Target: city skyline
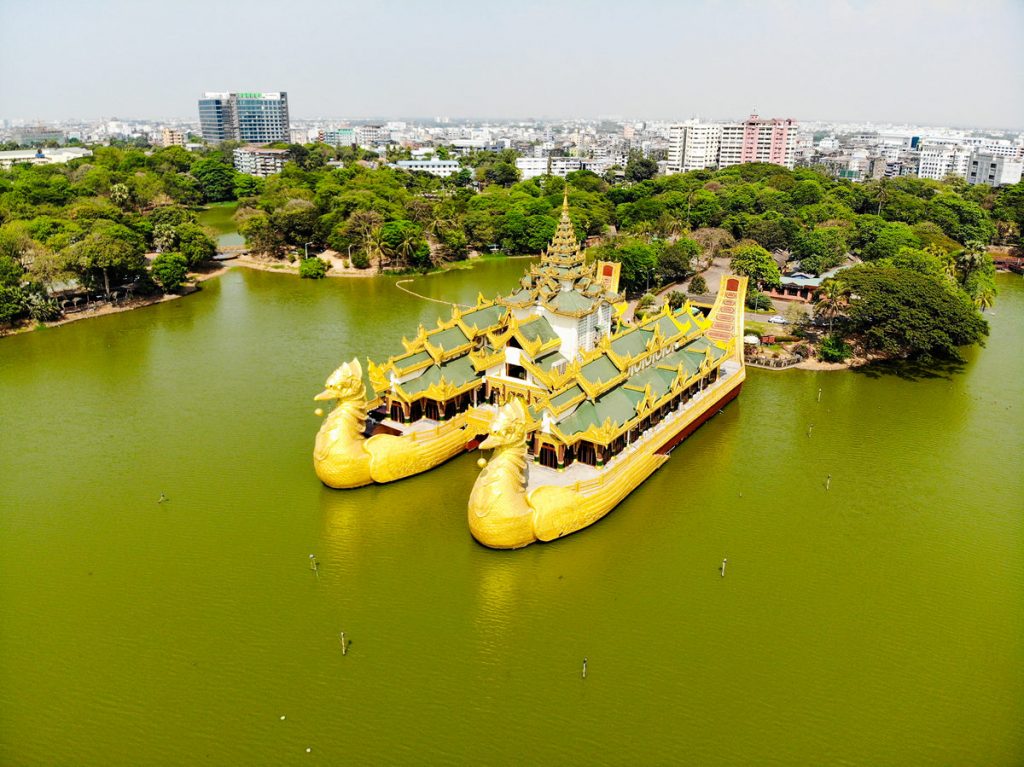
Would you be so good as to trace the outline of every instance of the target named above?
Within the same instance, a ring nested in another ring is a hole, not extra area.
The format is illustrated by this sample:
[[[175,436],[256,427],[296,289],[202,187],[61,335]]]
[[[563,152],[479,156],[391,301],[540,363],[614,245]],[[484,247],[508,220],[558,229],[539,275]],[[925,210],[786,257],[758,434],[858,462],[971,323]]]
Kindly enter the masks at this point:
[[[488,19],[458,11],[465,3],[452,4],[448,16],[402,3],[389,12],[348,4],[339,9],[317,0],[266,27],[270,4],[208,7],[186,0],[177,15],[164,15],[156,25],[141,8],[123,2],[101,2],[88,9],[55,1],[32,4],[11,0],[0,13],[0,69],[18,75],[0,83],[0,118],[47,121],[106,117],[195,119],[195,102],[206,90],[288,90],[295,120],[331,116],[359,118],[443,115],[455,119],[547,119],[618,114],[628,119],[742,118],[756,108],[762,115],[789,116],[805,121],[856,121],[1003,129],[1024,126],[1024,103],[1007,95],[1024,91],[1024,54],[1014,40],[1024,26],[1024,5],[990,0],[968,16],[952,2],[840,2],[823,8],[797,0],[769,4],[696,2],[677,7],[657,1],[631,5],[627,16],[618,5],[568,2],[551,9],[531,1],[495,11]],[[46,58],[37,57],[39,39],[18,33],[49,8]],[[155,54],[154,38],[176,41],[175,58]],[[887,34],[898,40],[881,51]],[[974,49],[984,40],[984,60]]]

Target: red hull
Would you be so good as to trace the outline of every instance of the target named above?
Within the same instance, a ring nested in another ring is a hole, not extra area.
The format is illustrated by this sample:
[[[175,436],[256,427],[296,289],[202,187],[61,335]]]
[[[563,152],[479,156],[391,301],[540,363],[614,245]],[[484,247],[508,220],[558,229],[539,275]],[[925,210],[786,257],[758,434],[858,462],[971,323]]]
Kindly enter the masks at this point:
[[[724,395],[714,408],[710,409],[693,421],[672,437],[660,448],[655,453],[666,455],[701,426],[705,422],[718,413],[730,402],[738,396],[742,387],[741,383]]]

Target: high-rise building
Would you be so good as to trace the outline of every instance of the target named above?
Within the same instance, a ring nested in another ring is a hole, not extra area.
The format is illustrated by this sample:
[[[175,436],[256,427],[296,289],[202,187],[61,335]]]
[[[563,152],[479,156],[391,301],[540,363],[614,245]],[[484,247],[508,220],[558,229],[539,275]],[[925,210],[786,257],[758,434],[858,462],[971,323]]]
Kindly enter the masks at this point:
[[[721,125],[704,123],[693,120],[669,126],[668,173],[685,172],[717,167],[719,160],[719,152],[721,137]]]
[[[286,142],[290,140],[290,129],[287,92],[261,93],[256,92],[222,93],[208,92],[198,101],[201,131],[205,140],[212,143],[230,140],[237,140],[256,143]]]
[[[794,156],[797,122],[790,118],[761,118],[753,113],[746,121],[722,125],[718,166],[723,168],[742,163],[759,162],[777,164],[792,169],[794,165]]]
[[[757,162],[777,164],[792,169],[795,164],[795,151],[797,135],[796,121],[789,118],[761,118],[754,114],[744,122],[720,124],[691,121],[669,126],[668,172],[684,172],[709,168],[723,168],[742,163]]]

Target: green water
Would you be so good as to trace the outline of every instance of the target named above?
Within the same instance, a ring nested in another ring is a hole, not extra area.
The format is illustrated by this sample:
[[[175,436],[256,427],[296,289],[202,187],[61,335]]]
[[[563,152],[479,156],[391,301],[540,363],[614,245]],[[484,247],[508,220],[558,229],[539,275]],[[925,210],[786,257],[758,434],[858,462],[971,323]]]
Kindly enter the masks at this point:
[[[199,211],[197,217],[199,223],[213,231],[216,235],[217,244],[221,247],[239,246],[244,245],[244,238],[237,232],[237,225],[233,218],[239,203],[230,202],[212,204]]]
[[[6,765],[293,764],[719,764],[1012,765],[1024,761],[1024,415],[1024,284],[1003,275],[989,343],[961,372],[929,378],[837,373],[750,371],[742,396],[677,449],[670,462],[601,523],[567,539],[514,552],[492,552],[475,544],[466,530],[465,502],[478,468],[466,455],[429,474],[392,485],[339,492],[318,485],[311,468],[314,395],[342,355],[384,355],[439,307],[396,291],[392,279],[302,281],[285,275],[233,270],[184,300],[0,340],[0,762]],[[464,301],[512,283],[523,261],[417,280],[418,291]],[[347,656],[340,655],[339,631],[353,641]],[[321,562],[319,577],[307,566],[310,552]]]

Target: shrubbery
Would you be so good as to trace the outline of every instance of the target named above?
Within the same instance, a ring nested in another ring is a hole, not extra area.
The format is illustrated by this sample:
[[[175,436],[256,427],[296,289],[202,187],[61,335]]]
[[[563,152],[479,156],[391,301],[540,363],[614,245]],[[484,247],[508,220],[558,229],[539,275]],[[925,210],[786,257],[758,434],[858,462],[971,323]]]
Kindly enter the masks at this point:
[[[301,259],[299,266],[299,278],[317,279],[321,279],[325,277],[329,268],[327,263],[318,257],[314,256],[313,257]]]
[[[829,362],[842,362],[849,358],[852,354],[852,349],[843,339],[840,335],[834,334],[826,337],[822,342],[819,348],[819,357],[822,361]]]

